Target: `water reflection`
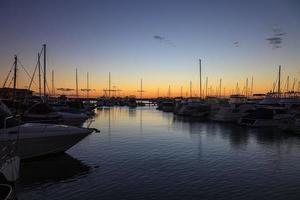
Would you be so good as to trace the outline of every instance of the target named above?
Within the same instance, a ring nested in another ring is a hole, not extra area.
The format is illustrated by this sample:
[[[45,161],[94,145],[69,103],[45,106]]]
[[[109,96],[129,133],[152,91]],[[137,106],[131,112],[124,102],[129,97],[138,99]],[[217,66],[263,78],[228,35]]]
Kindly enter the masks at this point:
[[[20,168],[20,177],[19,182],[21,186],[26,187],[38,184],[54,184],[60,182],[71,181],[76,179],[81,176],[88,174],[90,170],[90,167],[86,165],[82,162],[73,157],[68,154],[64,153],[64,154],[53,156],[47,158],[43,158],[36,160],[22,162]]]

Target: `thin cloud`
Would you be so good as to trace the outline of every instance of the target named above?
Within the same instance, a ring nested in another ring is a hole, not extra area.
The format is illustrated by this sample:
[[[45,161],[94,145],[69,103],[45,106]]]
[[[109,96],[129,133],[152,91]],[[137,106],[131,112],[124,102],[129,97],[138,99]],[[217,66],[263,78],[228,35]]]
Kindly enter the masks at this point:
[[[283,32],[282,31],[280,28],[273,28],[273,36],[272,36],[268,38],[265,39],[270,43],[268,44],[271,44],[273,49],[277,49],[282,47],[281,46],[283,41],[283,36],[287,35],[287,33]]]
[[[68,88],[57,88],[58,91],[68,92],[69,91],[74,91],[74,89]]]
[[[160,42],[168,45],[174,47],[176,46],[173,42],[165,37],[158,35],[154,35],[153,37],[154,39],[159,41]]]
[[[234,47],[239,47],[239,43],[240,42],[237,41],[233,42]]]

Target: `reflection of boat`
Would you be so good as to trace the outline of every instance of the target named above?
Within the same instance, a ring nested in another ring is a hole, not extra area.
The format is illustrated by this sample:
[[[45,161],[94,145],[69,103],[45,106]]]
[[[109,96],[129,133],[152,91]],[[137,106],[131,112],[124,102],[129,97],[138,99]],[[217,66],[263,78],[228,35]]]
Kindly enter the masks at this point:
[[[5,144],[11,140],[12,135],[18,136],[18,144],[17,155],[21,157],[21,159],[31,158],[50,154],[63,152],[67,150],[77,143],[92,132],[95,131],[92,129],[75,127],[71,126],[50,124],[32,123],[26,123],[19,126],[19,124],[9,113],[5,112],[5,109],[0,109],[0,113],[1,113],[3,117],[10,117],[6,122],[2,128],[0,126],[0,146]]]
[[[294,133],[300,134],[300,114],[296,114],[296,115],[290,118],[285,119],[281,120],[279,124],[279,128],[286,131],[290,131]]]
[[[274,127],[278,125],[280,121],[285,119],[290,118],[291,115],[288,113],[286,109],[278,108],[258,108],[255,110],[250,111],[247,115],[243,117],[239,120],[239,124],[254,127]]]
[[[22,162],[20,169],[22,172],[20,175],[20,182],[23,187],[26,187],[35,184],[47,183],[51,183],[63,181],[68,180],[75,180],[76,177],[86,174],[90,171],[90,167],[86,165],[80,161],[65,153],[55,156],[47,157],[43,159],[37,159],[29,161]]]

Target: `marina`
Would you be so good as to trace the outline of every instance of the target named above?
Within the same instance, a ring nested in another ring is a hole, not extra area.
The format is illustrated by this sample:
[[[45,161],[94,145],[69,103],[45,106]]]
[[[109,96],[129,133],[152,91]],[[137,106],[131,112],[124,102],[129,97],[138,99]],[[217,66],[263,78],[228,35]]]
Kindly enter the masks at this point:
[[[0,6],[0,200],[166,200],[252,200],[256,199],[279,200],[300,200],[300,34],[299,17],[300,3],[293,0],[214,1],[172,0],[157,1],[135,0],[89,0],[40,1],[2,0]]]
[[[18,194],[21,199],[84,199],[193,199],[198,198],[215,199],[297,199],[299,195],[299,167],[300,139],[298,135],[284,133],[273,128],[266,128],[260,129],[238,126],[234,124],[209,122],[200,122],[194,119],[177,116],[159,111],[152,107],[139,107],[135,109],[124,107],[104,107],[96,110],[94,127],[101,128],[101,134],[91,134],[64,154],[58,156],[35,161],[21,163],[21,176],[17,184]],[[30,172],[34,170],[34,175]]]

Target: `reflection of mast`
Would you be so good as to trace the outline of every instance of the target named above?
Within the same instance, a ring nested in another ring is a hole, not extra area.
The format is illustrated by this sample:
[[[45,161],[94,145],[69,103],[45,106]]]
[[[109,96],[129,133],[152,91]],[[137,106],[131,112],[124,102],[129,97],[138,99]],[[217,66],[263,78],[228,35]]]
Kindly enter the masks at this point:
[[[143,133],[143,124],[142,113],[142,109],[140,109],[140,130],[141,136]]]

